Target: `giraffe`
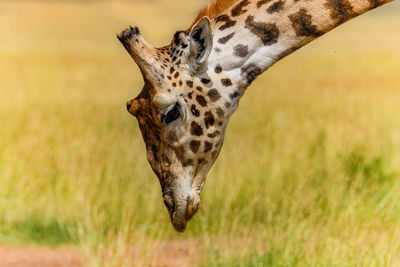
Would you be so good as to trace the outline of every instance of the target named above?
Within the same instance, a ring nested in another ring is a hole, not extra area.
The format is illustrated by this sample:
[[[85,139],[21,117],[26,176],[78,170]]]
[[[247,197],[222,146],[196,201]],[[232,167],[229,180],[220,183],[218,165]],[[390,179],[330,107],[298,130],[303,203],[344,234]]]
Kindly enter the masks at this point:
[[[237,108],[240,99],[250,84],[262,73],[279,60],[350,19],[386,3],[392,0],[323,0],[319,1],[301,0],[214,0],[201,11],[187,30],[176,32],[169,45],[159,48],[152,47],[143,38],[137,27],[130,27],[124,30],[117,36],[140,69],[144,80],[144,87],[138,96],[127,103],[127,110],[137,118],[146,148],[147,158],[161,185],[163,200],[174,228],[180,232],[185,230],[187,223],[198,210],[200,203],[200,195],[208,173],[220,152],[229,118]]]

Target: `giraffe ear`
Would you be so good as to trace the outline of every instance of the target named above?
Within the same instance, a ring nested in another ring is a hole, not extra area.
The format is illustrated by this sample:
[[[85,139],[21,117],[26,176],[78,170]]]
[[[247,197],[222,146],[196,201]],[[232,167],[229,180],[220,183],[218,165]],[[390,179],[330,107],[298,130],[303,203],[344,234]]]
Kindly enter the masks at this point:
[[[209,18],[205,16],[200,19],[192,28],[189,35],[190,37],[190,50],[189,61],[193,71],[200,71],[205,64],[212,49],[213,43],[211,24]]]

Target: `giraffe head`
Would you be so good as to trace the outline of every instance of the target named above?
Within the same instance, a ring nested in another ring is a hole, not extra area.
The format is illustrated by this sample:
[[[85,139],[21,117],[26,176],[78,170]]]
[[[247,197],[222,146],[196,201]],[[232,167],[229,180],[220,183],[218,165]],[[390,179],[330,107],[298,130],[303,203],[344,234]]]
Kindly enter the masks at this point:
[[[138,96],[127,103],[127,110],[137,118],[146,146],[147,158],[161,185],[164,203],[168,210],[172,224],[177,231],[185,231],[186,223],[197,211],[200,203],[200,194],[208,172],[217,157],[222,145],[227,118],[231,115],[225,107],[232,105],[219,92],[208,69],[207,60],[212,49],[212,34],[210,21],[207,17],[203,17],[188,31],[177,32],[169,45],[161,48],[155,48],[146,43],[137,28],[128,28],[117,36],[141,70],[144,81],[144,87]],[[218,73],[218,68],[211,72]]]

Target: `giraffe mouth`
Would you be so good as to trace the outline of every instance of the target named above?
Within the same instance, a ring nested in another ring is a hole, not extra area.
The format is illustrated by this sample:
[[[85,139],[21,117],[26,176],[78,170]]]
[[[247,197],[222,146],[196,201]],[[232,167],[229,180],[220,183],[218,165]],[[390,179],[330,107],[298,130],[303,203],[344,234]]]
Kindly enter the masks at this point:
[[[188,195],[185,199],[181,200],[174,200],[172,204],[173,205],[169,204],[164,200],[166,206],[170,215],[170,219],[172,224],[176,231],[181,232],[186,230],[187,223],[194,215],[198,211],[200,202],[200,198],[198,194],[194,193],[193,195]]]
[[[173,213],[172,218],[172,224],[176,231],[180,232],[184,232],[186,229],[187,222],[185,214],[180,213],[176,211],[176,212]]]

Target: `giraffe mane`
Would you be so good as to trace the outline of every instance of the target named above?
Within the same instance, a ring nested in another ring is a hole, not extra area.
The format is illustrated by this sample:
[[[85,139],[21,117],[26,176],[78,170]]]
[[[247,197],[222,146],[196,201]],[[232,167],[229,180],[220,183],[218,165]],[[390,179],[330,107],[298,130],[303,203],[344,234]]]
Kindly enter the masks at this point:
[[[240,0],[212,0],[210,4],[209,4],[200,11],[193,22],[188,30],[189,32],[195,23],[199,21],[202,17],[206,16],[212,19],[216,17],[235,3],[239,1]]]

